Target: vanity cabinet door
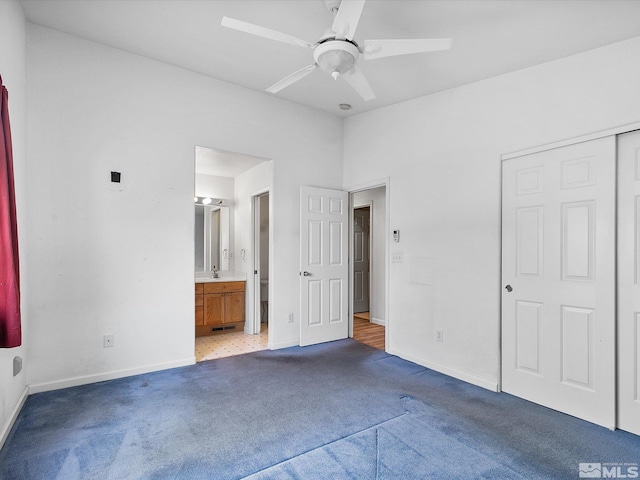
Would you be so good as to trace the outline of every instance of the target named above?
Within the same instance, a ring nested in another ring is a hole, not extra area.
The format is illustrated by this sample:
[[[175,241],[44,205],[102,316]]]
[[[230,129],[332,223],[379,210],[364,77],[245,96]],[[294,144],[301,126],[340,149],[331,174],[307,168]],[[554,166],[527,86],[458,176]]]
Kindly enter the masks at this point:
[[[224,293],[224,307],[225,311],[224,318],[224,323],[230,323],[243,322],[245,319],[245,293],[243,292]]]
[[[221,327],[230,324],[237,324],[245,321],[245,282],[239,281],[234,281],[230,282],[213,282],[196,284],[195,299],[195,314],[196,336],[208,335],[215,330],[223,330],[218,328],[214,329],[211,327]]]
[[[204,296],[204,325],[220,325],[225,321],[223,316],[224,312],[223,308],[224,294],[208,294]]]

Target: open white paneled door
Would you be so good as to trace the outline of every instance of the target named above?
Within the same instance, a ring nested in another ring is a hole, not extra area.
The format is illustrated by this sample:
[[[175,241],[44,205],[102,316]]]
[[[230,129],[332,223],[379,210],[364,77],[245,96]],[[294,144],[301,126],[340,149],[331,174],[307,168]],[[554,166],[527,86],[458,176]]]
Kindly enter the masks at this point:
[[[348,307],[348,210],[348,194],[342,191],[303,186],[301,190],[300,263],[300,345],[305,346],[340,339],[347,338],[349,330]]]
[[[618,255],[620,260],[618,270],[618,363],[619,372],[618,389],[618,427],[640,435],[640,220],[640,130],[618,136],[618,157],[619,171],[618,194]]]
[[[601,138],[503,161],[503,223],[502,387],[504,391],[540,404],[610,428],[615,426],[616,373],[615,364],[615,200],[616,136]]]

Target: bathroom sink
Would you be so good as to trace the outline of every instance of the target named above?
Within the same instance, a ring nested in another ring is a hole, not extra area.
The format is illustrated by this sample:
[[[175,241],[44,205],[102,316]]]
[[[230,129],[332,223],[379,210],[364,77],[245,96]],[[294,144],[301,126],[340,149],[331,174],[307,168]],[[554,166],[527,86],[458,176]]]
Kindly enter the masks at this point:
[[[215,278],[207,277],[195,278],[195,283],[202,283],[221,282],[244,281],[247,279],[236,276],[220,276],[222,277]]]

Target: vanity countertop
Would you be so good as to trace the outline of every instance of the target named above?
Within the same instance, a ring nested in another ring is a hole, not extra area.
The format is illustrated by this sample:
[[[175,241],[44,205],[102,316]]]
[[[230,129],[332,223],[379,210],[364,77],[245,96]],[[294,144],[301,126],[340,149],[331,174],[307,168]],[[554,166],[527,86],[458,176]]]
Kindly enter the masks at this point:
[[[243,282],[247,280],[245,278],[233,277],[219,277],[217,278],[197,278],[195,279],[195,283],[202,283],[223,282]]]

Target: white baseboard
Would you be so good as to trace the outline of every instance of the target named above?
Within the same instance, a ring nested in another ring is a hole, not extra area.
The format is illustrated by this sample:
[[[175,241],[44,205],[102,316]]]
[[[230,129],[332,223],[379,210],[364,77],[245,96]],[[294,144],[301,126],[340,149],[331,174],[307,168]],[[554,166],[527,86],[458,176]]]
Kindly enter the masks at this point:
[[[11,429],[13,426],[29,394],[30,390],[26,385],[17,403],[12,411],[10,416],[0,432],[0,449],[2,449]]]
[[[481,378],[469,373],[447,367],[437,363],[422,359],[396,351],[388,350],[386,352],[425,367],[438,372],[466,382],[486,389],[495,392],[499,392],[499,383]]]
[[[385,320],[380,319],[373,317],[370,320],[370,322],[378,325],[385,326],[386,324]]]
[[[150,365],[129,369],[120,370],[91,375],[81,376],[55,381],[29,385],[29,392],[30,394],[78,386],[93,383],[147,373],[174,368],[196,364],[196,356],[177,361]]]

